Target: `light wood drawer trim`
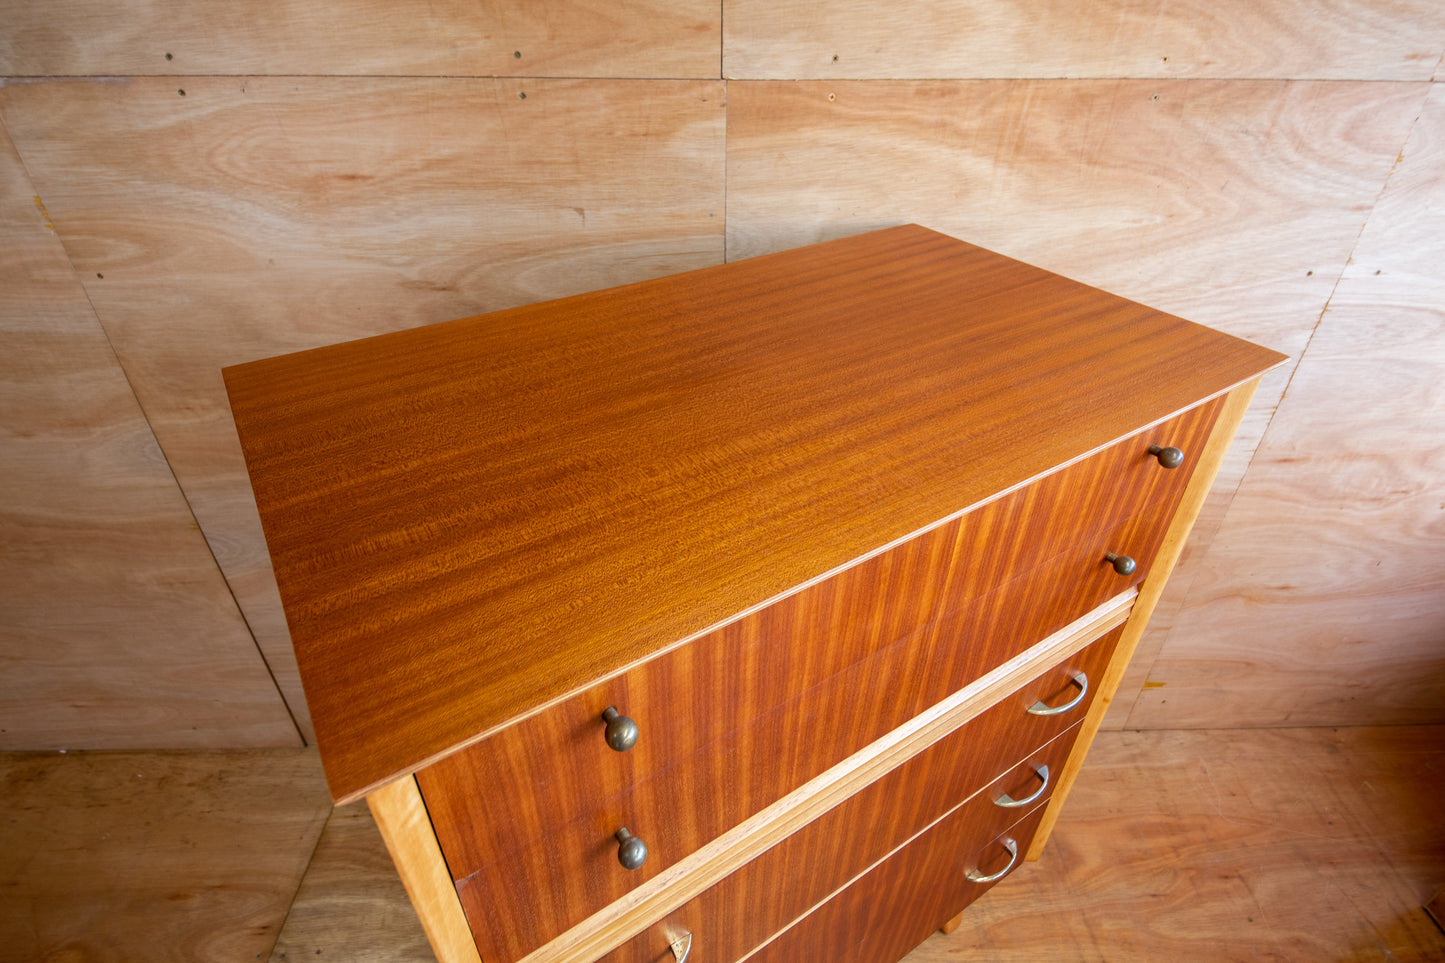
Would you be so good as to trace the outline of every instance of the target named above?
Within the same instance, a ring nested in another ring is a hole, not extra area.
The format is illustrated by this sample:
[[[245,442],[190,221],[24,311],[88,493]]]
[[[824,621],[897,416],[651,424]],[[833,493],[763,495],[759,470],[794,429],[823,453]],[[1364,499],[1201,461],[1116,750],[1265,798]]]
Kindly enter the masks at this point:
[[[807,783],[523,959],[523,963],[589,963],[704,892],[734,870],[887,773],[908,761],[1063,659],[1070,657],[1126,620],[1138,592],[1131,588],[1040,642]]]
[[[407,776],[373,791],[366,800],[439,963],[481,963],[474,939],[463,912],[414,777]]]

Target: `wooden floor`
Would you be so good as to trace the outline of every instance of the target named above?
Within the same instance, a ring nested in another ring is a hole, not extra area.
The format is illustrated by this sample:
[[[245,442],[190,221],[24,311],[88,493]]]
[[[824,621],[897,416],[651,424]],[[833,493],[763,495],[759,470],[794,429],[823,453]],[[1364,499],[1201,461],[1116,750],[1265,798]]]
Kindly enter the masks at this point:
[[[907,958],[910,963],[962,960],[1445,960],[1445,937],[1421,907],[1445,880],[1445,727],[1411,728],[1102,732],[1044,859],[1023,867],[974,906],[954,935],[936,934]],[[6,754],[0,762],[0,960],[82,963],[121,961],[420,961],[432,957],[364,805],[330,811],[318,764],[309,750],[168,753]]]

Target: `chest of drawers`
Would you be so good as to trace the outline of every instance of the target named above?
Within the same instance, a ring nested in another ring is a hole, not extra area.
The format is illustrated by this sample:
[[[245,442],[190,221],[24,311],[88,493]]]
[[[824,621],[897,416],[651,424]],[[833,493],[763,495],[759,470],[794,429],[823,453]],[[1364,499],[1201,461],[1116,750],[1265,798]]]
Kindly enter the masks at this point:
[[[224,372],[334,799],[367,799],[441,961],[799,959],[895,961],[1023,859],[1037,856],[1258,379],[1281,355],[912,225],[635,285],[237,366]]]

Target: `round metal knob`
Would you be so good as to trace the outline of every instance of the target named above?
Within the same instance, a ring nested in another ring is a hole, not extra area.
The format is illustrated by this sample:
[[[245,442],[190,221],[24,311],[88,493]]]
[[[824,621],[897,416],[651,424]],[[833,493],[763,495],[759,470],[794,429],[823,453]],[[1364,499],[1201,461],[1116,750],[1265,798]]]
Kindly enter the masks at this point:
[[[1179,448],[1171,446],[1167,447],[1162,447],[1158,445],[1151,445],[1148,450],[1149,454],[1155,456],[1162,467],[1166,469],[1175,469],[1183,463],[1184,453]]]
[[[618,752],[628,751],[636,744],[639,734],[639,727],[633,719],[620,715],[615,707],[610,706],[604,710],[603,718],[606,722],[605,739],[609,747]]]
[[[646,845],[641,839],[632,835],[624,826],[618,830],[614,837],[619,841],[618,860],[623,867],[629,870],[639,869],[644,863],[648,854]]]
[[[1116,573],[1122,576],[1127,576],[1131,575],[1135,572],[1137,565],[1134,559],[1126,555],[1117,555],[1113,553],[1106,553],[1105,560],[1111,563],[1113,568]]]

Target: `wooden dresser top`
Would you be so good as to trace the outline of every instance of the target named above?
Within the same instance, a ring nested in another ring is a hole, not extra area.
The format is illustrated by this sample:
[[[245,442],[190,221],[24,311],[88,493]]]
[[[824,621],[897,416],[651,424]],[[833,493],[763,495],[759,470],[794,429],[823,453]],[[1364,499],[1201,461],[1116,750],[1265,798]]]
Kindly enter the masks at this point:
[[[916,226],[905,226],[661,279],[231,367],[224,373],[333,797],[346,802],[595,681],[1256,376],[1284,360],[1282,355]]]

